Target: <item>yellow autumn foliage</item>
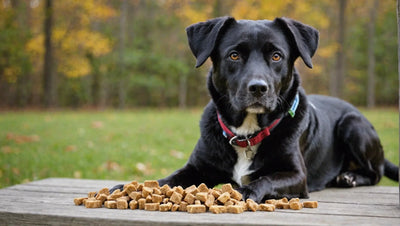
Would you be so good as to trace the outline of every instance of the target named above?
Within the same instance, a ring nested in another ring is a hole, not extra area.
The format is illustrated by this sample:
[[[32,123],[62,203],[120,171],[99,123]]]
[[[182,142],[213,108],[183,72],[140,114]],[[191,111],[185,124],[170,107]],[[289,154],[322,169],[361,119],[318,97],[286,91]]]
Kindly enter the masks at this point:
[[[243,0],[236,3],[230,14],[237,19],[250,19],[254,20],[267,19],[272,20],[277,17],[288,17],[299,20],[305,23],[321,28],[325,28],[329,26],[329,18],[327,18],[326,14],[314,8],[314,1],[303,1],[281,0],[277,1],[267,0]],[[308,17],[304,17],[305,14]]]
[[[71,27],[59,25],[54,27],[52,33],[52,40],[54,48],[54,56],[57,60],[57,71],[62,74],[68,77],[80,77],[89,74],[91,69],[86,55],[89,54],[95,57],[99,57],[107,54],[112,51],[113,44],[110,39],[98,32],[91,29],[90,23],[94,18],[99,19],[107,19],[116,15],[116,11],[100,2],[92,0],[82,1],[70,0],[72,1],[61,1],[56,4],[56,10],[62,10],[66,13],[73,12],[77,10],[84,12],[79,14],[79,26]],[[41,62],[44,54],[44,33],[40,33],[33,37],[26,45],[26,49],[30,54],[33,61]]]
[[[67,57],[62,60],[62,64],[58,63],[59,64],[57,68],[58,71],[68,77],[79,77],[84,76],[90,73],[91,69],[90,65],[87,59],[83,57],[77,56],[69,58]]]
[[[334,56],[334,55],[339,47],[339,44],[337,42],[334,42],[327,44],[323,46],[320,46],[317,52],[318,56],[322,57],[323,58],[328,58]]]

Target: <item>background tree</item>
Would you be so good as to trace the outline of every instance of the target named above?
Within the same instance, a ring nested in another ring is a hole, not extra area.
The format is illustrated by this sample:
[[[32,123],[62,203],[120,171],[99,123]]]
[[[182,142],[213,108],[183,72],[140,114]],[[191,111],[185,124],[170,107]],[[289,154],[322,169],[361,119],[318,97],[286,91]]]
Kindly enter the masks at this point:
[[[367,108],[371,108],[375,107],[375,62],[376,64],[375,57],[375,53],[374,49],[375,45],[375,32],[376,16],[378,9],[379,4],[379,0],[374,0],[371,5],[370,8],[370,20],[368,26],[368,71],[367,69],[368,75],[367,96]]]
[[[53,68],[55,62],[53,56],[52,34],[53,24],[53,0],[46,0],[45,7],[44,31],[44,49],[45,51],[44,56],[43,79],[43,87],[44,91],[43,94],[44,103],[45,107],[54,107],[56,103],[55,80],[55,76]]]
[[[346,50],[345,42],[346,20],[346,8],[347,0],[339,0],[338,3],[339,4],[338,11],[338,34],[337,39],[338,47],[336,53],[336,68],[335,72],[331,79],[330,95],[338,97],[343,98],[344,81],[345,75],[345,71],[346,53],[345,48]]]

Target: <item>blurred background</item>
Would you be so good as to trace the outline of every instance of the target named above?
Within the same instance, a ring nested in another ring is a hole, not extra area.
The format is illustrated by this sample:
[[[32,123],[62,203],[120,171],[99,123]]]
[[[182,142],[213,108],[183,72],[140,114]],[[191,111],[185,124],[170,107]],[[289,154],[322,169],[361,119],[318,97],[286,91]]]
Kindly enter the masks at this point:
[[[202,109],[209,100],[205,79],[210,64],[209,60],[202,68],[195,69],[195,60],[187,44],[185,27],[214,17],[230,15],[238,19],[272,19],[283,16],[292,18],[317,28],[320,32],[320,45],[313,59],[314,69],[306,68],[300,59],[297,63],[306,92],[330,95],[342,98],[358,106],[375,127],[382,141],[386,158],[398,165],[399,159],[399,135],[396,0],[388,0],[221,0],[0,0],[0,187],[51,177],[88,178],[96,179],[131,180],[159,179],[168,175],[185,164],[200,134],[198,123],[202,113]],[[385,179],[380,184],[387,185],[398,185]]]
[[[0,108],[88,108],[181,107],[203,106],[208,100],[204,77],[209,65],[204,66],[200,69],[194,69],[195,60],[188,47],[184,28],[191,24],[224,15],[231,15],[238,19],[272,19],[282,16],[289,17],[315,27],[320,31],[320,45],[313,59],[314,68],[310,70],[303,67],[302,61],[298,62],[305,88],[308,93],[326,94],[343,98],[359,106],[396,106],[398,97],[396,14],[395,0],[336,0],[282,0],[278,1],[258,0],[198,0],[87,0],[83,1],[65,0],[61,1],[43,0],[0,0]]]

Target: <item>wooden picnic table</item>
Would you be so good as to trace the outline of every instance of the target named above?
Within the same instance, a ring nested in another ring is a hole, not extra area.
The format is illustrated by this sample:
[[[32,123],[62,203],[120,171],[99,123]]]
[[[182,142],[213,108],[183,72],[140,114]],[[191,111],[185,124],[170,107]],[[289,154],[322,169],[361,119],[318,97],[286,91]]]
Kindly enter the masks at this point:
[[[273,212],[258,211],[254,212],[245,212],[241,214],[215,214],[211,213],[191,214],[184,212],[158,212],[139,210],[123,210],[102,208],[94,209],[88,209],[83,206],[74,206],[73,199],[77,197],[85,197],[89,191],[97,191],[103,188],[127,182],[104,180],[69,179],[65,178],[50,178],[0,189],[0,225],[42,224],[51,225],[186,225],[311,225],[356,225],[360,224],[379,225],[400,225],[399,188],[395,187],[374,186],[345,189],[332,188],[310,194],[310,200],[315,200],[320,203],[317,209],[287,210],[277,210]]]

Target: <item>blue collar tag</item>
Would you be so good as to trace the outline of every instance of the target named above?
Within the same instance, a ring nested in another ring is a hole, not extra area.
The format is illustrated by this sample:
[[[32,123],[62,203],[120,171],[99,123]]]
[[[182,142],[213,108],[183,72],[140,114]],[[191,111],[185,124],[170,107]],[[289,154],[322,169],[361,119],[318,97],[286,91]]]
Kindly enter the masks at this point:
[[[294,118],[296,110],[299,104],[299,96],[300,95],[296,94],[295,98],[291,107],[289,111],[288,112],[292,118]]]

